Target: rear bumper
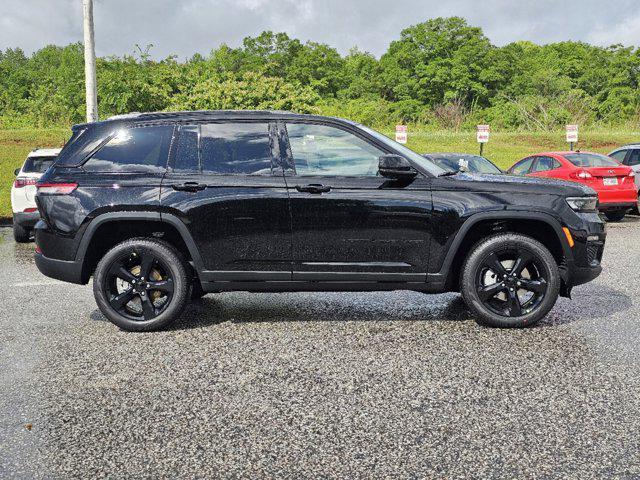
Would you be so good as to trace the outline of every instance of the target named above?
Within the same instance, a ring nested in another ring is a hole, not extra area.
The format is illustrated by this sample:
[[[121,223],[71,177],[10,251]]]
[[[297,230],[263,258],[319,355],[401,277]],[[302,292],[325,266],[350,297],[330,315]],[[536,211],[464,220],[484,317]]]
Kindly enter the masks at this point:
[[[598,206],[598,210],[602,211],[613,210],[627,210],[638,207],[638,201],[632,202],[607,202],[605,203],[599,202]]]
[[[40,215],[38,211],[33,212],[17,212],[13,213],[13,225],[19,225],[24,228],[32,229],[35,225],[40,219]]]
[[[86,284],[82,280],[82,266],[81,262],[75,261],[69,261],[54,259],[46,257],[41,253],[35,253],[35,264],[41,273],[48,277],[67,282],[79,284]]]

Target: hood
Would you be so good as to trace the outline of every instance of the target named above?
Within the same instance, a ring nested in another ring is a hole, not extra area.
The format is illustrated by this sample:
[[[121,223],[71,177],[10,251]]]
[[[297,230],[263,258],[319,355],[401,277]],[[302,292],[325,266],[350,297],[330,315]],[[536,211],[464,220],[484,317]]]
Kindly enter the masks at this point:
[[[596,192],[592,188],[580,183],[554,179],[513,175],[505,174],[486,174],[465,172],[457,175],[443,178],[453,179],[461,188],[481,191],[502,192],[506,191],[513,192],[546,194],[564,196],[595,196]]]

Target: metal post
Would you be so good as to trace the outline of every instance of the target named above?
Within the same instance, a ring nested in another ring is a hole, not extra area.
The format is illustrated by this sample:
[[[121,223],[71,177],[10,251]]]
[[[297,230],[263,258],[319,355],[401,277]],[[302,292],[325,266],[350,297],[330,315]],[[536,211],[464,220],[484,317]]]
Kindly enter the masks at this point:
[[[484,143],[480,143],[480,156],[483,156],[483,149]]]
[[[83,0],[84,32],[85,79],[86,89],[86,102],[87,122],[93,122],[98,120],[96,80],[96,70],[95,47],[94,31],[93,12],[93,0]]]
[[[574,149],[574,143],[572,142],[570,142],[570,151],[573,151]]]

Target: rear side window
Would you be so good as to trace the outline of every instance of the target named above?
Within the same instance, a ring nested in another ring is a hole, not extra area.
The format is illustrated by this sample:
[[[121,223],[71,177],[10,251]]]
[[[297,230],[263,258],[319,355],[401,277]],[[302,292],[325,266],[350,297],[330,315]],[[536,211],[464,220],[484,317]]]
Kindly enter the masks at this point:
[[[631,166],[635,166],[640,165],[640,149],[633,149],[631,153],[626,162],[625,161],[626,165]]]
[[[528,158],[523,160],[515,165],[510,171],[510,173],[517,175],[523,175],[529,172],[529,170],[533,161],[534,157],[530,157]]]
[[[627,150],[621,150],[608,155],[613,158],[614,158],[620,162],[623,162],[627,154]]]
[[[548,171],[558,168],[562,165],[555,159],[551,157],[545,157],[538,157],[537,161],[531,173],[536,173]]]
[[[576,153],[572,154],[567,154],[563,156],[577,167],[608,167],[619,166],[618,162],[612,158],[604,155],[588,153]]]
[[[22,168],[22,173],[44,173],[53,163],[57,157],[55,156],[33,156],[27,158]]]
[[[214,124],[190,125],[180,127],[179,134],[174,154],[173,169],[178,172],[201,172],[225,175],[271,175],[272,171],[273,158],[269,123],[216,123]]]
[[[223,174],[237,174],[262,175],[271,173],[272,159],[271,143],[268,123],[219,123],[200,125],[200,154],[202,171]]]
[[[165,168],[173,130],[173,126],[148,126],[134,128],[122,129],[116,132],[112,138],[84,164],[83,168],[88,171],[95,172],[123,172],[162,173]]]

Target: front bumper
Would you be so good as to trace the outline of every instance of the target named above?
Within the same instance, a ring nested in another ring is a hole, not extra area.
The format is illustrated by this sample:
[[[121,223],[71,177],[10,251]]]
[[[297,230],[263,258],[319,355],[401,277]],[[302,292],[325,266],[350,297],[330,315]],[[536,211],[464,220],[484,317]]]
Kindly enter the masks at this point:
[[[570,231],[574,240],[574,246],[571,248],[572,258],[567,258],[564,266],[563,278],[565,285],[569,288],[589,282],[598,277],[602,271],[601,263],[606,239],[606,227],[597,214],[579,214],[583,221],[583,224],[580,229],[570,228]]]
[[[35,225],[41,218],[39,213],[37,210],[34,212],[13,212],[13,224],[18,225],[24,228],[28,229],[32,229]]]

